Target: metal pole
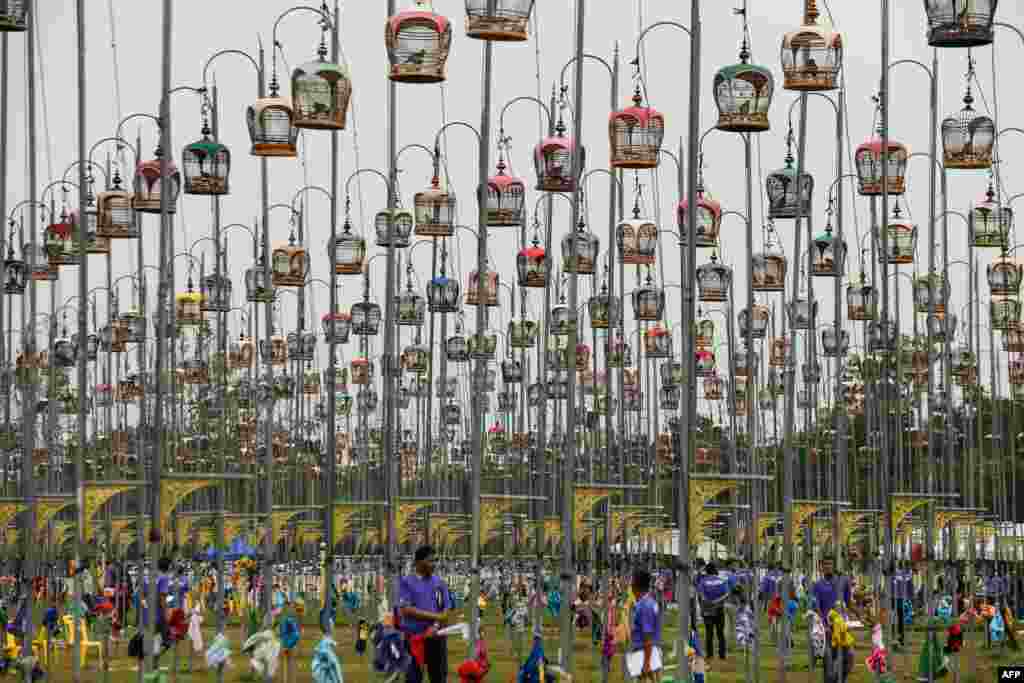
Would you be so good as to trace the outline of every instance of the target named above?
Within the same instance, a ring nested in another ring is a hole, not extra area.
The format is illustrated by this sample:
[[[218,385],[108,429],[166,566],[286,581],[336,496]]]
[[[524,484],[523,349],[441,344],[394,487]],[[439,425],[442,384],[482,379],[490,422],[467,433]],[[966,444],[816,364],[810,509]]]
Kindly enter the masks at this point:
[[[929,194],[928,261],[929,286],[934,287],[935,270],[936,176],[938,115],[937,48],[933,48],[932,70],[930,74]],[[949,274],[943,270],[938,291],[932,289],[929,294],[929,309],[926,324],[928,364],[927,397],[931,400],[935,386],[931,355],[934,343],[932,321],[936,320],[936,294],[945,293]],[[934,514],[926,514],[924,588],[925,614],[931,614],[932,592],[932,566],[935,544]],[[927,428],[928,440],[924,492],[934,491],[935,481],[932,472],[936,462],[936,454],[939,447],[937,435],[931,426],[932,412],[929,405]],[[930,665],[927,672],[928,683],[933,683],[935,673]],[[930,642],[934,629],[929,619],[927,636]],[[947,320],[951,320],[952,312],[947,310],[942,323],[945,327]],[[943,301],[948,309],[950,302]]]
[[[569,340],[569,362],[566,416],[566,441],[563,462],[562,495],[562,522],[564,539],[562,557],[562,595],[567,605],[571,605],[575,597],[576,579],[574,520],[575,509],[574,492],[576,449],[576,425],[575,356],[579,335],[578,296],[579,264],[577,259],[570,275],[569,286],[569,307],[574,323]],[[576,0],[575,76],[573,121],[574,125],[574,157],[571,171],[577,179],[572,202],[572,222],[568,228],[575,234],[576,226],[581,214],[583,151],[582,142],[584,52],[584,35],[586,0]],[[575,631],[570,609],[561,611],[561,631],[562,667],[569,673],[573,672],[573,646]],[[573,258],[578,259],[578,248],[574,238],[573,245]]]
[[[747,416],[747,462],[751,472],[758,475],[755,444],[756,425],[754,408],[760,404],[756,399],[757,371],[754,361],[757,357],[754,352],[753,331],[755,322],[754,313],[753,268],[753,230],[752,226],[753,192],[751,134],[741,134],[744,145],[745,175],[745,198],[747,258],[747,300],[748,320],[746,344],[747,366],[749,372],[748,389],[748,398],[754,396],[753,405],[748,405]],[[756,567],[758,558],[758,521],[760,482],[752,482],[748,499],[750,503],[750,521],[747,528],[750,541],[750,567]],[[760,681],[759,637],[754,636],[749,664],[753,669],[753,681]],[[759,618],[760,612],[757,600],[758,592],[756,588],[751,591],[751,596],[755,618]],[[748,667],[746,674],[749,678],[751,672]],[[755,622],[755,634],[758,629]]]
[[[679,556],[676,592],[680,609],[680,625],[676,651],[684,655],[679,657],[679,674],[685,681],[689,676],[689,664],[685,655],[689,643],[691,583],[690,579],[689,516],[689,474],[691,445],[690,432],[697,428],[696,399],[696,366],[692,337],[695,321],[696,238],[698,166],[700,127],[700,65],[701,33],[700,0],[691,0],[690,55],[687,186],[687,234],[683,305],[683,360],[685,389],[683,393],[682,407],[685,417],[680,436],[681,449],[680,488],[676,495],[679,536],[678,547]]]
[[[326,555],[325,586],[334,586],[334,505],[337,494],[337,441],[336,428],[337,424],[336,389],[337,347],[333,326],[337,308],[337,275],[335,267],[335,253],[337,233],[337,200],[339,181],[340,148],[338,131],[333,131],[331,135],[331,187],[330,192],[331,250],[329,308],[332,324],[332,333],[328,339],[329,349],[327,391],[327,481],[324,512],[324,539],[327,548]],[[337,63],[340,56],[338,21],[340,17],[338,0],[334,1],[334,20],[332,24],[331,48],[332,62]],[[324,599],[330,600],[329,589]]]
[[[36,386],[29,375],[34,371],[30,370],[25,375],[22,390],[23,411],[22,422],[23,436],[22,483],[28,510],[24,530],[25,562],[24,575],[29,583],[22,589],[26,591],[26,607],[27,621],[22,641],[22,651],[31,653],[31,642],[34,632],[32,615],[34,594],[32,582],[37,572],[36,545],[35,533],[37,509],[33,463],[35,435]],[[37,143],[36,139],[35,36],[36,0],[28,0],[25,4],[28,28],[26,39],[26,63],[27,125],[28,129],[27,150],[28,157],[29,229],[30,241],[38,246],[37,221]],[[23,325],[23,346],[25,354],[34,354],[36,347],[35,325],[37,301],[37,289],[33,271],[37,249],[31,249],[29,260],[29,309],[28,326]],[[31,683],[30,671],[25,671],[25,683]]]
[[[8,150],[8,106],[9,94],[8,81],[9,53],[8,32],[3,32],[0,36],[0,149]],[[4,265],[6,258],[6,250],[14,246],[6,243],[9,236],[13,243],[13,234],[8,236],[6,220],[7,212],[7,153],[0,154],[0,251],[0,283],[6,283],[6,275]],[[8,338],[10,324],[0,335],[0,364],[5,372],[11,367],[7,363]],[[17,389],[11,384],[3,398],[4,414],[4,425],[5,431],[10,425],[12,393]],[[4,309],[6,304],[9,315],[14,303],[7,305],[5,293],[0,292],[0,325],[4,319]],[[0,489],[3,495],[7,494],[7,474]],[[9,462],[9,455],[5,454],[3,462],[6,473]]]
[[[88,228],[86,217],[87,203],[87,176],[91,171],[87,163],[86,138],[86,81],[85,0],[76,0],[78,92],[77,108],[78,124],[78,249],[79,256],[78,277],[79,304],[77,308],[78,318],[78,345],[76,351],[78,391],[78,446],[75,450],[74,469],[74,481],[79,490],[83,495],[83,456],[88,440],[86,403],[88,399],[87,380],[87,331],[88,303],[86,296],[88,289],[88,256],[87,252]],[[81,604],[82,595],[81,566],[85,524],[84,496],[80,494],[77,509],[78,522],[76,531],[74,595],[75,605]],[[81,681],[80,641],[82,624],[80,610],[74,610],[73,665],[73,681]],[[56,403],[55,397],[51,397],[50,404],[55,407]],[[51,285],[51,291],[55,293],[56,287]]]

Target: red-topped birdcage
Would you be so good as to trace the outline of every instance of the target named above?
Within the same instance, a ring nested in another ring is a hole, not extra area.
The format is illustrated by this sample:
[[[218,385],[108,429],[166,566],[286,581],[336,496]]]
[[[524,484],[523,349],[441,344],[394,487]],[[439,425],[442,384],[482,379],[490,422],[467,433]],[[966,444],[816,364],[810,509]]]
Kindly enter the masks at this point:
[[[696,221],[696,246],[700,248],[712,248],[717,246],[721,225],[722,211],[721,204],[700,189],[697,194]],[[689,236],[688,215],[688,199],[684,198],[677,206],[677,224],[679,228],[681,240],[684,245],[688,243]]]
[[[994,17],[998,0],[925,0],[924,4],[928,22],[928,44],[933,47],[975,47],[989,45],[994,39]]]
[[[162,168],[162,150],[158,147],[153,160],[138,162],[135,171],[135,189],[132,205],[135,210],[144,213],[161,213],[161,198],[163,173]],[[167,159],[166,164],[167,181],[168,185],[167,208],[168,213],[175,213],[177,200],[181,186],[181,175],[172,159]]]
[[[635,206],[633,218],[623,221],[618,224],[616,233],[619,256],[619,261],[624,264],[637,265],[651,265],[655,264],[658,241],[658,227],[652,220],[640,218],[639,206]]]
[[[62,212],[59,222],[52,223],[46,228],[45,237],[45,247],[50,265],[55,266],[62,266],[77,265],[81,262],[77,242],[77,236],[73,230],[74,226],[66,212]]]
[[[644,331],[643,337],[644,351],[645,357],[649,360],[671,358],[673,337],[670,329],[659,322],[653,326]]]
[[[448,19],[434,11],[430,0],[416,0],[413,7],[402,11],[387,20],[385,34],[385,42],[390,65],[389,77],[392,81],[406,83],[438,83],[446,80],[445,69],[451,42],[451,27]]]
[[[506,42],[519,42],[527,40],[529,36],[528,27],[535,0],[466,0],[466,37],[484,40]]]
[[[803,25],[795,30],[784,35],[781,47],[781,61],[784,78],[783,89],[807,92],[835,90],[838,86],[838,76],[842,67],[843,51],[843,40],[841,34],[833,30],[830,25],[818,25],[819,14],[815,0],[806,0]]]
[[[659,111],[644,105],[638,84],[632,100],[633,106],[611,113],[609,119],[610,163],[611,168],[632,169],[648,169],[657,167],[659,163],[659,155],[664,134],[664,117]]]
[[[881,196],[883,192],[883,153],[885,149],[880,138],[876,138],[862,144],[857,148],[854,158],[859,184],[859,194],[866,196]],[[909,147],[889,138],[888,147],[887,180],[888,194],[897,196],[904,194],[906,188],[905,179],[907,164],[910,154]]]
[[[540,243],[536,235],[531,245],[519,251],[517,258],[517,281],[519,286],[525,288],[543,288],[547,285],[549,272],[549,261],[544,247]]]
[[[487,227],[518,227],[524,224],[525,182],[520,178],[506,174],[506,165],[503,158],[498,160],[497,173],[488,179],[487,194]]]
[[[580,161],[579,168],[574,168],[576,152],[576,144],[573,138],[564,136],[565,126],[560,120],[556,127],[555,135],[544,138],[534,148],[534,162],[537,179],[536,189],[541,191],[570,193],[574,191],[585,166],[585,147],[579,150]]]
[[[297,142],[299,129],[294,126],[295,113],[290,98],[278,96],[276,89],[272,85],[270,96],[261,98],[247,108],[247,122],[251,143],[251,155],[261,157],[278,157],[293,158],[297,156]]]
[[[695,368],[696,376],[704,378],[710,377],[715,374],[716,362],[715,355],[710,349],[698,349],[695,353]]]

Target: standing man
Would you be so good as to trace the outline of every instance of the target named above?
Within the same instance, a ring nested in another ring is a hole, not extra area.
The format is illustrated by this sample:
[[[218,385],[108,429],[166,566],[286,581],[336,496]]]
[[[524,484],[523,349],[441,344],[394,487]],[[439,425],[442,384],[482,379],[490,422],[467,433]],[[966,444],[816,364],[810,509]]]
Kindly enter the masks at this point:
[[[415,573],[400,579],[398,595],[398,612],[401,620],[400,627],[410,642],[410,650],[415,653],[405,679],[407,683],[423,683],[425,668],[431,683],[447,683],[448,657],[446,638],[434,636],[435,631],[446,626],[453,606],[448,586],[434,572],[435,551],[430,545],[424,545],[417,549],[414,556]],[[421,640],[423,645],[422,658],[414,656]]]
[[[811,599],[825,627],[827,635],[831,632],[829,614],[833,609],[844,610],[850,603],[850,586],[847,578],[834,573],[834,558],[830,555],[824,555],[820,561],[821,578],[811,586]],[[826,651],[824,671],[825,681],[845,681],[850,672],[845,668],[845,653],[838,649],[833,648],[831,637],[826,636]],[[838,665],[840,671],[835,671]]]
[[[726,656],[725,621],[725,604],[735,585],[735,578],[731,576],[719,576],[716,564],[712,562],[707,565],[705,574],[698,579],[697,586],[697,592],[700,598],[702,615],[705,623],[707,644],[706,649],[706,654],[709,659],[713,656],[716,633],[719,641],[718,651],[720,659],[725,660]]]
[[[661,609],[658,603],[651,594],[651,574],[647,571],[639,568],[634,572],[631,589],[636,601],[632,611],[631,623],[632,627],[630,652],[628,656],[627,669],[637,683],[655,683],[657,673],[663,667],[660,650],[662,628]],[[636,659],[640,659],[640,666],[636,666]]]

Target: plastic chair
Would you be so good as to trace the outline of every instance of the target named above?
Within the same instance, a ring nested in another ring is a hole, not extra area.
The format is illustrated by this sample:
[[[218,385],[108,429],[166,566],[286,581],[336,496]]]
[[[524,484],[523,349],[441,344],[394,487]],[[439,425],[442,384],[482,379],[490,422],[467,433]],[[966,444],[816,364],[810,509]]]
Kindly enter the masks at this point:
[[[80,622],[79,642],[80,652],[80,662],[84,669],[87,659],[87,655],[90,650],[95,650],[99,663],[99,668],[102,668],[104,662],[102,642],[97,640],[90,640],[86,621],[83,618]],[[68,633],[73,635],[73,619],[70,615],[65,615],[62,620]],[[74,647],[73,637],[69,636],[68,640],[69,646]]]
[[[45,625],[41,625],[38,630],[36,636],[31,643],[33,655],[49,667],[50,659],[51,646],[54,642],[48,629]]]

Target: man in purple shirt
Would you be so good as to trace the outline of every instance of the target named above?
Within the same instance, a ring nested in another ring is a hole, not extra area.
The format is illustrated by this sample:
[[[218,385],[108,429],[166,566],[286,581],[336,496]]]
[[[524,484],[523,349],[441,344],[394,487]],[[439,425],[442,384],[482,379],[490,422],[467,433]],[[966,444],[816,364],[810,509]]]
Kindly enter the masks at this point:
[[[657,602],[650,594],[651,576],[647,570],[637,569],[634,573],[632,581],[632,591],[637,601],[632,612],[632,628],[630,653],[643,651],[643,666],[638,681],[645,683],[655,680],[655,672],[652,668],[652,654],[655,648],[660,647],[662,626],[660,608]]]
[[[821,578],[812,585],[811,592],[812,599],[825,627],[826,634],[830,633],[829,612],[834,608],[841,610],[850,603],[850,585],[846,577],[838,576],[834,573],[834,558],[826,554],[820,561]],[[831,638],[826,636],[826,651],[824,671],[825,681],[835,681],[845,683],[850,672],[847,663],[846,653],[833,648]]]
[[[453,606],[449,590],[443,581],[434,574],[435,553],[431,546],[422,546],[415,552],[415,574],[400,579],[397,608],[401,619],[400,627],[410,641],[417,640],[433,627],[441,628],[446,626]],[[447,679],[448,652],[445,638],[428,635],[423,642],[424,655],[422,664],[413,658],[406,676],[406,683],[422,683],[425,668],[432,683],[445,683]]]

